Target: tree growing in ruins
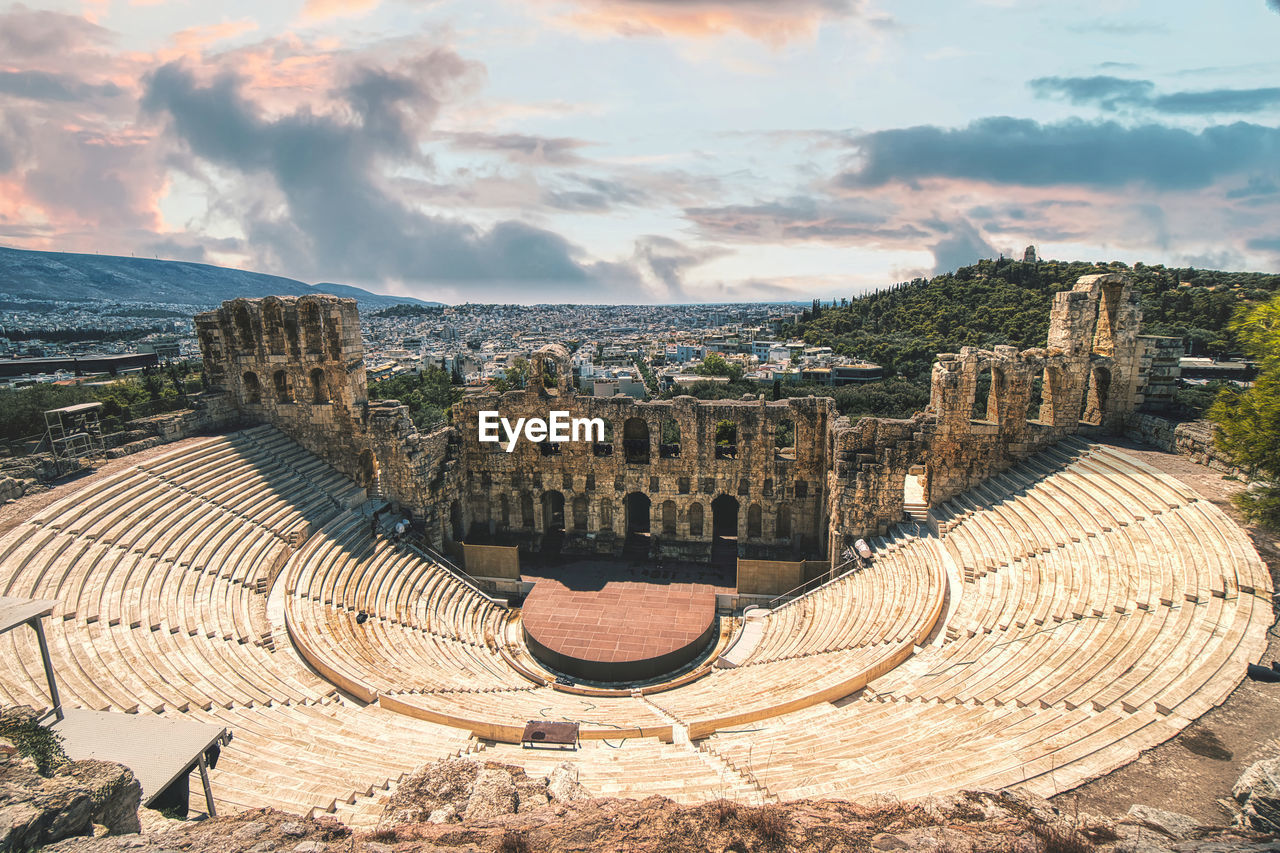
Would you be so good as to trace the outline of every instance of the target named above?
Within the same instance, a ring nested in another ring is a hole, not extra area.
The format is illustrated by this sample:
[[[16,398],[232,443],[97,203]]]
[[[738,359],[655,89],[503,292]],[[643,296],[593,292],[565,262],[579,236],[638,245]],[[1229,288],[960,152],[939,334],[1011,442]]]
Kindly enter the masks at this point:
[[[1230,387],[1220,394],[1208,415],[1218,426],[1216,441],[1235,463],[1258,481],[1236,497],[1236,504],[1249,519],[1280,529],[1280,295],[1276,295],[1267,302],[1239,311],[1230,325],[1246,353],[1260,362],[1260,371],[1253,386],[1242,391]]]

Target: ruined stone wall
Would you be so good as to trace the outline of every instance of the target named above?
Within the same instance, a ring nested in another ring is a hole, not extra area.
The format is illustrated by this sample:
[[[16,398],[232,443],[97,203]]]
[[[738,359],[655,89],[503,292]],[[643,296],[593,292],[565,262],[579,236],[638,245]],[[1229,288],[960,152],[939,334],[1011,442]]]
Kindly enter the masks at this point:
[[[991,350],[966,347],[958,353],[940,353],[931,374],[931,398],[928,410],[907,422],[864,417],[855,423],[838,421],[833,439],[835,466],[828,486],[833,506],[830,549],[837,554],[853,537],[879,534],[903,518],[907,477],[918,470],[926,505],[943,502],[1064,437],[1077,432],[1122,432],[1127,419],[1142,402],[1149,382],[1156,382],[1156,397],[1169,394],[1171,346],[1156,338],[1138,338],[1142,308],[1127,276],[1113,273],[1081,277],[1071,290],[1056,294],[1051,309],[1047,347],[1022,350],[1000,345]]]
[[[1122,431],[1136,408],[1170,399],[1177,380],[1177,341],[1139,336],[1140,299],[1123,274],[1084,276],[1071,289],[1054,295],[1046,347],[1021,350],[1005,346],[940,354],[932,373],[928,410],[906,420],[838,417],[831,398],[702,402],[690,397],[651,402],[575,395],[567,350],[555,344],[533,353],[527,390],[470,397],[453,407],[453,424],[428,435],[418,433],[398,403],[368,403],[358,318],[354,300],[317,296],[233,300],[195,319],[212,391],[243,421],[272,423],[341,470],[410,512],[430,545],[457,554],[462,540],[617,555],[645,522],[650,536],[632,538],[661,558],[711,559],[718,517],[728,520],[739,557],[763,560],[834,558],[855,537],[881,533],[902,519],[909,487],[924,507],[945,501],[1072,432]],[[546,417],[556,409],[574,418],[601,418],[610,426],[605,441],[537,443],[522,439],[510,454],[501,443],[479,442],[479,412],[495,411],[509,420]],[[793,432],[794,446],[778,449],[777,435]]]
[[[808,398],[766,403],[762,400],[702,402],[687,396],[670,401],[638,402],[628,397],[597,398],[532,389],[469,398],[454,407],[454,426],[460,437],[460,463],[466,474],[466,498],[461,505],[461,529],[540,550],[562,502],[565,550],[619,554],[629,531],[628,512],[648,502],[648,527],[659,556],[706,560],[711,556],[716,506],[737,506],[736,528],[741,556],[762,557],[818,556],[825,547],[827,520],[826,473],[829,468],[829,426],[835,412],[830,398]],[[534,443],[521,440],[510,454],[503,445],[478,441],[479,411],[496,411],[513,423],[518,418],[546,418],[552,410],[568,411],[573,418],[600,418],[610,424],[611,442]],[[779,452],[774,438],[788,420],[795,431],[795,446]],[[735,444],[716,445],[721,422],[734,424]]]
[[[457,492],[456,478],[449,476],[449,430],[423,437],[413,426],[404,407],[394,403],[368,403],[362,339],[355,300],[323,295],[232,300],[194,319],[211,391],[207,396],[236,411],[245,423],[269,422],[366,488],[377,490],[423,522],[427,539],[438,547],[445,543],[437,505]]]

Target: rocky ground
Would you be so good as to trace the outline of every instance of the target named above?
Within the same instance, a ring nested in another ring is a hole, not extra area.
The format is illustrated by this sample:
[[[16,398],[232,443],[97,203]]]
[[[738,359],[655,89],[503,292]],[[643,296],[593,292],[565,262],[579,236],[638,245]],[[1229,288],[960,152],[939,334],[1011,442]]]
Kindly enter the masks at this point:
[[[443,853],[613,853],[728,853],[836,851],[935,851],[939,853],[1083,853],[1088,850],[1121,853],[1252,853],[1280,850],[1276,837],[1243,827],[1205,826],[1184,815],[1138,806],[1118,820],[1065,812],[1038,798],[1009,792],[971,791],[904,804],[888,797],[859,802],[805,801],[754,807],[723,801],[684,807],[658,796],[642,800],[590,799],[577,784],[572,765],[561,765],[547,778],[531,778],[518,768],[464,758],[432,764],[400,787],[377,831],[355,834],[331,818],[310,820],[263,809],[189,824],[165,820],[144,809],[141,832],[109,835],[93,826],[94,835],[70,838],[45,846],[47,853]],[[1280,761],[1252,781],[1270,796],[1258,816],[1267,821],[1279,820]]]

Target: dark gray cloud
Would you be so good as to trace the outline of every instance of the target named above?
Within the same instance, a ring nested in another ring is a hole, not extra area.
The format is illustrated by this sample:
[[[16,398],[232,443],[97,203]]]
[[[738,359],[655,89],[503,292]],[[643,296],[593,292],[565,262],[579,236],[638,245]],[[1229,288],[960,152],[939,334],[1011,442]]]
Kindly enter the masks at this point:
[[[1185,190],[1206,187],[1223,176],[1243,174],[1276,175],[1280,167],[1280,129],[1242,122],[1209,128],[1196,132],[1158,125],[1128,127],[1112,122],[1067,121],[1051,124],[1007,117],[991,117],[956,129],[922,126],[874,132],[856,137],[851,142],[857,153],[853,167],[835,177],[835,187],[857,191],[896,183],[909,185],[928,178],[967,179],[989,183],[1042,186],[1074,184],[1112,189],[1138,183],[1160,190]]]
[[[1122,105],[1137,103],[1148,103],[1155,85],[1149,81],[1126,79],[1104,75],[1088,77],[1044,77],[1031,80],[1028,84],[1034,94],[1039,98],[1061,97],[1076,105],[1095,103],[1106,109],[1114,109]]]
[[[544,194],[543,203],[560,210],[579,212],[604,212],[622,206],[642,205],[650,201],[650,194],[640,189],[629,186],[618,181],[582,175],[566,176],[572,185],[568,188],[549,190]]]
[[[1089,77],[1048,77],[1032,79],[1028,84],[1033,93],[1039,98],[1062,98],[1076,105],[1092,104],[1109,111],[1125,108],[1147,110],[1165,114],[1203,115],[1224,114],[1250,114],[1280,106],[1280,88],[1270,87],[1247,89],[1221,89],[1156,94],[1152,81],[1101,75]]]
[[[15,4],[0,15],[0,56],[10,61],[52,57],[60,58],[86,47],[104,44],[111,40],[110,32],[80,16],[51,11],[30,9],[21,4]]]
[[[71,102],[89,100],[100,97],[115,97],[123,92],[115,83],[90,84],[69,76],[38,71],[0,71],[0,95],[9,95],[30,100]]]
[[[665,291],[659,295],[666,301],[675,302],[688,301],[689,297],[684,285],[684,275],[687,270],[727,253],[723,250],[715,247],[691,247],[671,238],[660,236],[643,236],[635,242],[633,264],[643,273],[648,273],[664,286]]]
[[[1264,238],[1256,238],[1248,240],[1246,246],[1249,250],[1270,251],[1280,253],[1280,237],[1268,237]]]
[[[994,258],[997,252],[971,223],[963,219],[951,221],[932,220],[929,224],[943,236],[929,247],[935,257],[934,275],[952,271],[962,266],[975,263],[979,258]]]
[[[454,219],[432,216],[405,204],[385,183],[386,167],[424,161],[416,143],[427,131],[440,104],[439,94],[468,72],[467,65],[445,50],[401,68],[361,68],[336,95],[350,107],[350,118],[304,110],[269,118],[243,95],[238,77],[225,73],[203,84],[182,64],[164,65],[145,80],[144,110],[167,119],[171,131],[196,157],[239,173],[248,187],[266,178],[279,192],[283,206],[266,200],[241,203],[237,212],[248,241],[270,266],[325,278],[367,282],[394,280],[413,282],[549,282],[578,287],[599,287],[603,277],[613,281],[626,271],[581,261],[579,251],[561,236],[521,222],[501,222],[486,231]]]
[[[480,151],[502,154],[520,162],[555,165],[569,165],[581,162],[577,150],[587,145],[585,141],[568,138],[553,138],[514,133],[497,134],[478,132],[455,132],[440,135],[454,147],[465,150]]]
[[[1280,87],[1249,89],[1224,89],[1178,92],[1160,96],[1154,99],[1151,105],[1156,111],[1171,114],[1194,114],[1198,115],[1224,113],[1245,114],[1258,112],[1280,106]]]
[[[1273,11],[1280,13],[1280,0],[1266,0],[1267,6]]]
[[[788,241],[816,240],[841,243],[876,240],[909,240],[927,237],[929,233],[909,224],[897,224],[890,221],[891,207],[881,202],[863,199],[820,199],[803,196],[793,196],[785,199],[746,205],[687,207],[683,213],[705,235],[715,239],[751,241],[757,240]]]

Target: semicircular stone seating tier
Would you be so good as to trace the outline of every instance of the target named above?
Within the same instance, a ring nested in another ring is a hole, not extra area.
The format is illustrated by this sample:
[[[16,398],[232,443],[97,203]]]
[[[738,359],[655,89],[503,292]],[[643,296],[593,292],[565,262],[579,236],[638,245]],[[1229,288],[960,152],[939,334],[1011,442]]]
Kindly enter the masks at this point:
[[[236,731],[213,775],[215,795],[226,808],[271,806],[294,811],[334,811],[355,822],[376,823],[382,794],[405,773],[430,760],[475,750],[538,771],[545,758],[512,746],[527,719],[579,720],[586,740],[573,758],[588,789],[601,796],[664,794],[680,801],[932,793],[966,787],[1020,785],[1048,795],[1129,761],[1226,697],[1264,646],[1271,619],[1269,576],[1245,535],[1221,511],[1176,481],[1108,447],[1067,440],[933,510],[938,535],[899,530],[879,540],[874,562],[770,611],[740,665],[643,691],[586,697],[531,678],[516,613],[487,598],[443,564],[373,537],[357,506],[364,493],[279,432],[264,427],[191,444],[96,483],[50,506],[0,540],[0,593],[59,600],[48,629],[67,705],[217,720]],[[29,631],[0,636],[0,701],[46,705],[39,657]]]

